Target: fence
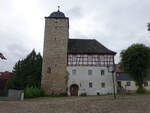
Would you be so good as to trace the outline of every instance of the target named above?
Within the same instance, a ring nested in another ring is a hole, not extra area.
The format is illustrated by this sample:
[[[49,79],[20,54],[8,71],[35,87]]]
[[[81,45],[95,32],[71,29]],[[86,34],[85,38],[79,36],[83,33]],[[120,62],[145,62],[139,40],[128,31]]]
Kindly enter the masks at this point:
[[[8,98],[10,98],[19,100],[23,100],[24,98],[24,92],[21,90],[9,89],[8,92]]]

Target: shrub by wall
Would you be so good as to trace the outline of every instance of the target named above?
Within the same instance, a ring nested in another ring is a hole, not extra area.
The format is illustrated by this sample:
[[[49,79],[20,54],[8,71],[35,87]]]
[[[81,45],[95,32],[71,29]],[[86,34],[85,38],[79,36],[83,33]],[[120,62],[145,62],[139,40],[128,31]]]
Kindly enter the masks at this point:
[[[45,93],[43,89],[42,88],[32,87],[26,87],[24,90],[25,99],[26,98],[30,98],[41,97],[45,95]]]

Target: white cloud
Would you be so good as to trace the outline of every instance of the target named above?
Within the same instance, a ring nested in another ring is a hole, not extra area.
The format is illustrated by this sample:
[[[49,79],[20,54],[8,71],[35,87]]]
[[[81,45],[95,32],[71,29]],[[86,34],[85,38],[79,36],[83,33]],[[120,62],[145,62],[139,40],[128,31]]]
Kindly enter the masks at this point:
[[[34,48],[42,53],[43,46],[44,30],[44,17],[49,15],[53,11],[57,10],[57,6],[60,5],[61,6],[60,10],[64,12],[66,16],[70,17],[70,37],[75,38],[95,38],[107,47],[117,52],[116,61],[117,63],[119,60],[119,53],[121,50],[126,48],[133,43],[143,43],[149,46],[150,44],[150,38],[148,38],[149,34],[148,34],[146,26],[149,21],[150,17],[150,12],[149,14],[150,6],[149,8],[150,1],[148,0],[88,0],[64,0],[60,1],[50,0],[7,0],[3,0],[0,4],[0,15],[1,20],[0,23],[0,51],[4,53],[8,57],[8,61],[0,61],[0,71],[11,70],[16,61],[24,57]]]

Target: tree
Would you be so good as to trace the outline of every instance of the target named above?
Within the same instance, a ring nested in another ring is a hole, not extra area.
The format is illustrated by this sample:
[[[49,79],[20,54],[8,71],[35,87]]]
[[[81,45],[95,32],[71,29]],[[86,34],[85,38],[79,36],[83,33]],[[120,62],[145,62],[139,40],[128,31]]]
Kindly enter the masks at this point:
[[[144,91],[143,85],[146,80],[148,73],[148,72],[150,65],[150,48],[145,46],[146,45],[140,44],[134,44],[132,45],[125,50],[122,51],[120,56],[121,58],[121,63],[120,61],[121,67],[122,69],[131,76],[132,79],[134,80],[138,87],[137,92],[139,93],[143,93]]]
[[[0,53],[0,59],[6,60],[6,59],[2,53]]]
[[[21,60],[18,61],[15,65],[12,72],[12,76],[10,80],[8,82],[7,86],[8,88],[19,89],[23,89],[28,86],[40,87],[41,79],[42,62],[42,57],[39,52],[37,55],[34,49],[25,59]]]

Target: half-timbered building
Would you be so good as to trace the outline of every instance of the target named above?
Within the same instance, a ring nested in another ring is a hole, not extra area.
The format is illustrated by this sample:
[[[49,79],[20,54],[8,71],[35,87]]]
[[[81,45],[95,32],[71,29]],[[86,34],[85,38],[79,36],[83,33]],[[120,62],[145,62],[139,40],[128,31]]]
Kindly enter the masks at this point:
[[[52,13],[47,17],[45,17],[45,23],[44,42],[43,57],[42,74],[41,87],[45,90],[46,94],[55,94],[68,93],[68,95],[80,95],[84,94],[91,95],[108,94],[113,92],[113,87],[112,76],[110,72],[108,72],[108,67],[112,65],[114,65],[114,56],[116,53],[110,50],[105,47],[95,39],[69,39],[69,18],[65,16],[66,15],[58,10]]]
[[[67,61],[68,78],[68,94],[71,95],[80,95],[84,94],[91,95],[96,95],[113,93],[112,75],[109,71],[108,73],[108,66],[114,65],[114,56],[116,53],[110,50],[105,47],[95,39],[69,39],[68,44],[68,56]]]

